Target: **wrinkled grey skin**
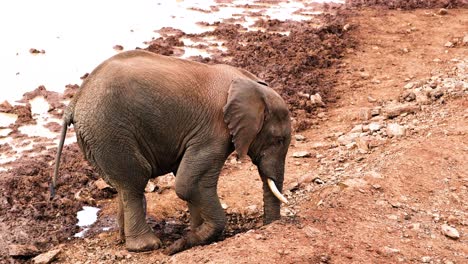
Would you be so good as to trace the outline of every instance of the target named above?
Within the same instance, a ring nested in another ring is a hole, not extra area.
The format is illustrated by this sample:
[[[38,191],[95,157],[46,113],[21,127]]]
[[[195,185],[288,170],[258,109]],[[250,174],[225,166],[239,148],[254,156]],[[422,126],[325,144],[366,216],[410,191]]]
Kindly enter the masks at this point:
[[[130,51],[121,53],[103,62],[88,76],[64,113],[64,125],[56,161],[56,173],[67,126],[73,123],[79,145],[88,161],[100,172],[101,176],[118,190],[119,209],[118,218],[121,237],[129,251],[145,251],[159,248],[161,243],[145,220],[144,189],[149,179],[171,172],[176,175],[175,190],[178,196],[187,202],[191,218],[191,231],[164,251],[168,254],[173,254],[196,245],[206,244],[217,238],[224,230],[226,219],[217,194],[218,177],[227,157],[235,150],[241,158],[247,154],[257,167],[263,183],[264,201],[264,223],[269,223],[280,218],[280,202],[267,187],[267,178],[272,179],[281,192],[283,184],[285,161],[291,135],[291,126],[287,106],[279,95],[249,72],[225,65],[209,65],[158,55],[144,51]],[[52,188],[52,196],[55,183],[55,173]]]

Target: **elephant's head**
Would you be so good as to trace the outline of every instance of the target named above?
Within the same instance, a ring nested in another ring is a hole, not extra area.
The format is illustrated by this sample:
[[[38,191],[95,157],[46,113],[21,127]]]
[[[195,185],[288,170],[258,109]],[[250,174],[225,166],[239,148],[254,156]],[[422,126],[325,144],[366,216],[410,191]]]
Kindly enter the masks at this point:
[[[247,154],[258,168],[261,177],[263,182],[264,200],[264,222],[269,223],[280,218],[280,201],[287,202],[280,192],[282,189],[284,177],[285,160],[291,137],[291,123],[287,106],[281,97],[272,89],[268,87],[263,83],[254,81],[249,79],[236,79],[232,82],[229,92],[227,103],[224,108],[224,120],[228,125],[236,151],[241,158]]]

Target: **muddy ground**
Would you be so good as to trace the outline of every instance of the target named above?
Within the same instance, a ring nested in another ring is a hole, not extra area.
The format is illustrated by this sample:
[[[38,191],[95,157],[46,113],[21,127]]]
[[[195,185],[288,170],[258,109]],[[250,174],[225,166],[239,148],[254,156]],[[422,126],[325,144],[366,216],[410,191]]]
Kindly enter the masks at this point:
[[[7,103],[0,104],[0,111],[19,114],[17,122],[9,127],[15,141],[34,145],[21,158],[7,164],[11,169],[0,172],[0,262],[32,262],[31,258],[39,253],[60,248],[56,261],[60,263],[137,263],[141,262],[172,263],[362,263],[464,263],[468,261],[468,138],[467,134],[468,122],[468,10],[438,1],[435,9],[416,9],[412,6],[392,6],[364,7],[354,1],[349,8],[326,6],[328,14],[318,17],[322,26],[317,28],[317,20],[301,22],[283,22],[275,20],[259,20],[256,25],[266,32],[248,31],[236,24],[243,16],[211,25],[213,31],[198,35],[189,35],[171,28],[161,29],[162,38],[149,41],[147,50],[176,57],[183,53],[181,37],[196,41],[214,37],[225,42],[224,51],[215,43],[199,46],[214,55],[210,58],[190,58],[207,63],[225,63],[251,70],[282,95],[288,103],[293,117],[294,137],[288,154],[284,192],[292,203],[282,208],[282,220],[267,226],[261,226],[261,182],[254,165],[229,159],[220,175],[219,194],[228,216],[228,226],[220,241],[167,257],[159,251],[144,253],[129,253],[117,240],[115,192],[108,189],[100,190],[95,183],[99,177],[83,158],[76,143],[64,147],[56,199],[49,202],[48,186],[55,152],[54,143],[44,138],[28,138],[17,127],[35,122],[28,101],[40,94],[49,102],[51,115],[60,116],[66,101],[79,87],[71,84],[63,95],[51,92],[42,87],[24,96],[24,106],[12,106]],[[167,247],[187,231],[188,212],[184,203],[175,196],[172,175],[153,180],[157,187],[146,194],[149,204],[148,220]],[[98,220],[84,238],[72,238],[78,230],[76,213],[84,204],[101,207]],[[0,149],[3,153],[14,154],[14,150],[6,143]],[[59,131],[59,123],[50,123],[46,126],[53,132]],[[20,249],[29,252],[14,256]]]

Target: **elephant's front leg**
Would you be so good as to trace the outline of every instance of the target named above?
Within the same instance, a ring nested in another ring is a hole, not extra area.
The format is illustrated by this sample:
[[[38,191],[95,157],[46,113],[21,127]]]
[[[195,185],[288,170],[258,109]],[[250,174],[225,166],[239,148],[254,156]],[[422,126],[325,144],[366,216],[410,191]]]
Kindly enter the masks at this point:
[[[224,156],[217,157],[211,153],[199,150],[195,152],[187,151],[182,161],[177,174],[175,186],[177,195],[182,199],[188,202],[191,215],[191,231],[184,237],[178,240],[164,251],[170,255],[198,245],[206,244],[212,242],[220,236],[224,229],[226,220],[224,211],[221,206],[217,193],[217,183],[220,171],[224,163]],[[211,154],[212,156],[205,156],[202,154]],[[197,154],[192,156],[190,154]]]

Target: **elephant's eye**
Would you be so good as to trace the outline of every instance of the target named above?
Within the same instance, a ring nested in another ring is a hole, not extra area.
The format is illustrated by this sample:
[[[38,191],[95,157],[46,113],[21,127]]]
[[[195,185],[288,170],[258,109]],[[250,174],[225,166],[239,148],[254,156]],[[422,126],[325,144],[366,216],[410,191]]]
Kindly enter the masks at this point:
[[[284,142],[284,137],[275,137],[275,143],[278,144],[283,144]]]

